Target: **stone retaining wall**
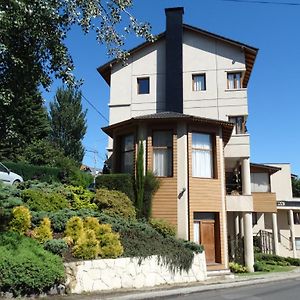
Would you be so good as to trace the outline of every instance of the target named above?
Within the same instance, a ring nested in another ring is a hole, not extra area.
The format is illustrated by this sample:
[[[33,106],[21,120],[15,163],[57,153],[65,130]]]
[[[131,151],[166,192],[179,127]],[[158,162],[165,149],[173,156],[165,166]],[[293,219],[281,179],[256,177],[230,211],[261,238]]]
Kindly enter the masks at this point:
[[[95,292],[106,290],[126,288],[135,288],[150,287],[163,284],[167,284],[191,282],[202,281],[206,279],[206,269],[205,254],[204,253],[194,255],[193,264],[189,272],[182,271],[181,274],[178,270],[174,273],[170,272],[167,267],[157,264],[157,256],[152,256],[145,259],[140,262],[138,258],[128,258],[108,259],[92,260],[66,263],[65,266],[67,276],[66,287],[70,293]]]

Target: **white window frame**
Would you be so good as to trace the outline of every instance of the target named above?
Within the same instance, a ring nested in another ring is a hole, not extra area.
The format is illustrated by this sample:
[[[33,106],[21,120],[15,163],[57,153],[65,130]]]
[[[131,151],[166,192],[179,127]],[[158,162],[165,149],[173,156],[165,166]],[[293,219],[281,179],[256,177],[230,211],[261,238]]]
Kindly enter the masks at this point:
[[[201,73],[197,74],[193,74],[192,77],[192,90],[195,91],[206,91],[206,74],[204,73]],[[196,77],[200,77],[203,78],[203,83],[200,85],[196,83],[195,79]]]
[[[243,88],[242,85],[242,73],[241,71],[237,71],[235,72],[227,72],[227,89],[230,90],[238,90]],[[228,78],[232,76],[233,76],[233,86],[231,83],[231,79]],[[239,76],[239,79],[236,77]]]

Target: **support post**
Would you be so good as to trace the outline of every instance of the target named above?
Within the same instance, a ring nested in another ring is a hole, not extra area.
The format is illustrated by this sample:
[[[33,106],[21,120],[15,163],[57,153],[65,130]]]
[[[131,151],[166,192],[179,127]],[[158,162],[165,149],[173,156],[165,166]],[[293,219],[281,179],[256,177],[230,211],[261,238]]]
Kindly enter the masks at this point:
[[[254,262],[254,258],[253,239],[252,218],[252,213],[250,212],[245,212],[243,213],[244,225],[244,246],[245,264],[246,266],[250,272],[254,272],[254,266],[253,268]]]
[[[278,234],[277,217],[277,213],[272,213],[272,225],[273,241],[274,251],[276,255],[279,255],[279,249],[278,238]]]
[[[293,257],[296,258],[297,258],[297,255],[295,241],[295,229],[294,225],[293,210],[289,210],[289,218],[290,228],[290,232],[292,243]]]

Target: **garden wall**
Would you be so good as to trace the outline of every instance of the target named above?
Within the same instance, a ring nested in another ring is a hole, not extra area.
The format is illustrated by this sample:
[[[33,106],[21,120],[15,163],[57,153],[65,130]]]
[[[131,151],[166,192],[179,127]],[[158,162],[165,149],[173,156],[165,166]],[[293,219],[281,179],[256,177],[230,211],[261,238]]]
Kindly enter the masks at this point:
[[[152,256],[140,261],[139,258],[129,258],[107,259],[93,260],[65,263],[66,273],[67,277],[66,286],[70,293],[94,292],[113,289],[130,288],[137,288],[150,287],[163,284],[167,284],[191,282],[202,281],[206,279],[206,267],[205,256],[204,252],[200,254],[195,254],[192,266],[189,272],[183,271],[171,272],[166,266],[162,266],[157,263],[157,256]]]

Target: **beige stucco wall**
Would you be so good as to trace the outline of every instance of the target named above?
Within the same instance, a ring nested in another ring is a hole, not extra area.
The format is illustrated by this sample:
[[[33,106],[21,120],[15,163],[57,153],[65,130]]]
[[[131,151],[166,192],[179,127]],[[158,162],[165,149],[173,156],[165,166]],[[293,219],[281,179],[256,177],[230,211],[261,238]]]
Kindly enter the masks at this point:
[[[292,195],[291,174],[291,169],[290,164],[267,164],[269,165],[282,168],[281,169],[281,170],[271,175],[270,180],[271,178],[271,191],[276,193],[276,197],[277,201],[284,200],[292,200]]]

